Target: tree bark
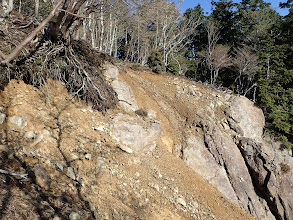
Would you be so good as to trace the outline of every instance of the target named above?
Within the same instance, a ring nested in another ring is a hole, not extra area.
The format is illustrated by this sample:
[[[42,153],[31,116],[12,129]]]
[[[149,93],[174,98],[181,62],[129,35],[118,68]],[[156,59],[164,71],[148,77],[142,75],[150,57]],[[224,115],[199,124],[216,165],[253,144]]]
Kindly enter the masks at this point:
[[[35,0],[35,17],[37,18],[39,15],[39,0]]]

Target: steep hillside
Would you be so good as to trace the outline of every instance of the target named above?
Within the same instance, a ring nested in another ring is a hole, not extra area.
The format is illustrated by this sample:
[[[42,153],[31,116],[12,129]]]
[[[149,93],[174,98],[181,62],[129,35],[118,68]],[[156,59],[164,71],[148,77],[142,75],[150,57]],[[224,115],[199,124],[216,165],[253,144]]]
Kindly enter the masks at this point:
[[[117,93],[120,101],[118,106],[102,114],[69,94],[63,83],[51,80],[39,89],[26,84],[22,81],[12,80],[0,94],[1,169],[18,174],[28,174],[27,178],[1,173],[0,219],[165,219],[254,219],[248,212],[260,219],[286,218],[292,211],[291,189],[292,173],[292,159],[288,155],[279,153],[272,147],[264,153],[274,153],[268,158],[262,155],[262,163],[257,164],[260,170],[255,170],[256,178],[252,177],[253,162],[245,159],[245,146],[254,146],[255,153],[261,139],[263,124],[262,112],[245,99],[243,108],[254,111],[253,121],[243,125],[252,131],[243,129],[242,118],[232,121],[239,116],[239,112],[231,107],[236,97],[178,77],[156,74],[146,71],[137,71],[121,68],[118,75],[118,68],[106,63],[104,75]],[[264,177],[273,204],[268,204],[265,192],[261,192],[262,185],[255,191],[257,177]],[[275,182],[271,181],[264,171],[269,171]],[[278,213],[281,208],[277,200],[281,200],[284,213]],[[275,170],[271,172],[269,165],[275,166]],[[265,162],[270,158],[275,161]]]
[[[265,122],[264,113],[245,97],[231,95],[228,91],[217,91],[201,84],[170,75],[164,76],[145,71],[138,71],[127,70],[124,74],[120,74],[120,78],[132,87],[139,107],[151,112],[155,111],[156,118],[160,120],[162,127],[162,133],[158,143],[178,157],[183,159],[189,167],[206,179],[228,198],[256,217],[262,219],[289,219],[293,214],[293,184],[292,171],[293,161],[288,151],[268,137],[263,136]]]
[[[1,169],[16,173],[29,174],[27,179],[1,173],[1,211],[0,215],[1,219],[33,219],[37,218],[48,219],[111,219],[245,219],[254,219],[228,200],[224,196],[197,174],[187,167],[182,160],[173,156],[163,144],[164,138],[160,139],[156,149],[152,152],[129,154],[122,150],[111,130],[114,116],[122,113],[139,119],[141,117],[118,108],[110,111],[103,115],[69,95],[62,83],[50,80],[48,86],[38,89],[19,81],[12,80],[0,95],[1,111]],[[168,134],[163,126],[163,137],[171,137],[172,133]],[[171,131],[177,131],[170,126]],[[146,97],[145,102],[150,101]]]

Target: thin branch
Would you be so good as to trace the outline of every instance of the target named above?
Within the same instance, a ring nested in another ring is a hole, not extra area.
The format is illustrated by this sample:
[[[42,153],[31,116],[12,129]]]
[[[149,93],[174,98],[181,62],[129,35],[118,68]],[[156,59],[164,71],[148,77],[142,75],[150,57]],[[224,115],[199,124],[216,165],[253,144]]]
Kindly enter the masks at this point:
[[[75,14],[66,10],[62,9],[58,9],[58,11],[61,11],[76,17],[81,18],[89,19],[94,20],[100,20],[102,19],[95,18],[91,18],[86,16]]]
[[[21,174],[15,173],[5,170],[0,169],[0,173],[3,174],[14,176],[22,178],[27,179],[28,174]]]
[[[53,9],[50,13],[49,15],[36,29],[26,38],[8,55],[5,60],[1,61],[1,64],[5,64],[7,65],[11,60],[15,58],[18,54],[28,43],[32,41],[32,40],[46,25],[54,16],[57,11],[59,6],[62,4],[63,0],[60,0]]]

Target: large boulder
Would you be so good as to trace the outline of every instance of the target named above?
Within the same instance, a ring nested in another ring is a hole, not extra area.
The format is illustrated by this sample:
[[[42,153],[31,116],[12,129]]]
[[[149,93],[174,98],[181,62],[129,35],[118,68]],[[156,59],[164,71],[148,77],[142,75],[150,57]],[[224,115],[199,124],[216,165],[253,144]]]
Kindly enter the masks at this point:
[[[114,138],[120,142],[120,144],[124,145],[131,149],[132,151],[137,152],[145,152],[150,151],[154,149],[156,145],[156,140],[160,137],[161,131],[161,125],[159,121],[151,119],[146,119],[144,120],[140,118],[130,116],[125,114],[120,113],[113,118],[112,131]]]
[[[241,136],[253,139],[261,139],[263,134],[263,129],[265,125],[265,118],[263,113],[262,110],[253,105],[255,104],[245,97],[241,96],[233,96],[230,106],[225,110],[226,114],[229,118],[228,120],[230,127],[234,130]]]
[[[118,96],[119,104],[121,106],[126,110],[134,111],[138,110],[138,106],[136,100],[132,91],[131,87],[125,83],[119,80],[114,80],[111,84],[115,92],[116,92]]]

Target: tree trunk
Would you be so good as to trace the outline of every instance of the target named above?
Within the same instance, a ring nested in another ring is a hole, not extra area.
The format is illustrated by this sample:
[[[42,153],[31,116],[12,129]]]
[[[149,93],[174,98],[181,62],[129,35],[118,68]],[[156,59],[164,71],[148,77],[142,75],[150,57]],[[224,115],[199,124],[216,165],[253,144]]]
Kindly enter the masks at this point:
[[[100,16],[100,38],[99,47],[99,51],[102,51],[103,49],[103,45],[104,29],[104,18],[103,9],[104,11],[103,7],[104,1],[101,1]]]
[[[13,0],[2,0],[2,12],[1,16],[5,16],[4,17],[8,16],[8,15],[13,9]]]
[[[39,15],[39,0],[35,0],[35,17],[37,18]]]

